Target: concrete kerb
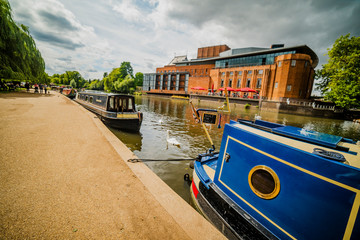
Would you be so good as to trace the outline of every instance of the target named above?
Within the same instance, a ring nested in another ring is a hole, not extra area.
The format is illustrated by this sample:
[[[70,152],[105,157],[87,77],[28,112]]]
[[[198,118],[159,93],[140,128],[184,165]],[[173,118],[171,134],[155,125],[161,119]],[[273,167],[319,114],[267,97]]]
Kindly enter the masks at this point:
[[[133,158],[137,158],[137,156],[109,130],[95,114],[87,110],[77,103],[60,94],[60,95],[77,106],[85,113],[86,113],[95,124],[107,140],[118,154],[120,159],[122,159],[148,190],[160,204],[184,230],[191,239],[226,239],[215,227],[204,218],[186,202],[177,194],[153,172],[144,164],[140,162],[134,163],[127,162],[128,159]]]

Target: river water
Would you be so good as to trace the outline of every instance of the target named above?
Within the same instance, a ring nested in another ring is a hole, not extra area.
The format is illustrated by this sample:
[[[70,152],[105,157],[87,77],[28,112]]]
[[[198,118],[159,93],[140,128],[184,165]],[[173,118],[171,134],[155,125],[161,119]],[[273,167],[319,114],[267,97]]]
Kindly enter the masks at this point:
[[[131,133],[123,132],[113,129],[109,129],[140,158],[147,159],[157,159],[161,160],[170,159],[182,159],[195,158],[199,153],[203,153],[211,147],[209,142],[201,125],[194,122],[189,102],[188,100],[176,99],[172,99],[167,97],[151,96],[136,96],[136,103],[137,109],[143,112],[144,118],[140,133]],[[217,151],[220,147],[224,123],[240,118],[253,121],[255,117],[264,120],[308,129],[336,135],[356,140],[360,140],[360,124],[349,121],[284,114],[260,111],[254,106],[249,109],[245,109],[244,105],[238,104],[231,104],[231,114],[223,114],[221,129],[214,125],[209,125],[208,129]],[[192,175],[192,169],[189,168],[189,161],[180,162],[164,161],[160,162],[146,162],[145,164],[186,201],[191,202],[189,183],[183,179],[186,173]],[[194,100],[194,104],[196,108],[210,108],[215,109],[223,104],[219,102],[203,101]],[[174,138],[180,143],[181,146],[167,145],[167,130],[170,130],[169,137]]]

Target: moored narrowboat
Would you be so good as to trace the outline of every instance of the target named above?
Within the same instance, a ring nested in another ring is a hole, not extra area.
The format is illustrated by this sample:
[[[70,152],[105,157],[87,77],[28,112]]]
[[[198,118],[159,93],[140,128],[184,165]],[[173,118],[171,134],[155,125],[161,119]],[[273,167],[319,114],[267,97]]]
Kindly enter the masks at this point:
[[[193,179],[191,189],[193,200],[204,215],[229,239],[360,239],[360,144],[352,140],[336,136],[268,122],[260,120],[253,121],[237,120],[225,125],[220,151],[216,153],[212,151],[200,155],[194,165]]]
[[[70,99],[74,99],[76,95],[76,90],[72,88],[62,88],[62,89],[61,93],[66,96],[70,98]]]
[[[117,129],[128,131],[139,131],[142,123],[143,115],[142,113],[136,110],[134,97],[130,95],[107,93],[92,91],[86,91],[82,92],[78,92],[75,99],[76,102],[98,115],[99,117],[105,124]]]

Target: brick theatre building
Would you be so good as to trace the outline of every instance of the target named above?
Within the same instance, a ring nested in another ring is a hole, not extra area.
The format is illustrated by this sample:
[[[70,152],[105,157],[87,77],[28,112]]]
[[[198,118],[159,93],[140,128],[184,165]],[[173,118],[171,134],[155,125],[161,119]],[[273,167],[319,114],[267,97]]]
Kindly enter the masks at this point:
[[[157,68],[155,73],[150,73],[144,74],[143,91],[148,93],[163,94],[186,95],[195,93],[206,94],[214,92],[217,94],[222,93],[219,88],[229,87],[236,89],[250,88],[257,92],[236,92],[236,96],[243,97],[256,98],[260,97],[269,100],[280,101],[285,98],[296,99],[308,99],[311,93],[314,81],[314,69],[317,65],[319,60],[317,56],[312,49],[305,45],[289,47],[286,47],[282,44],[273,45],[269,48],[261,48],[255,47],[231,49],[226,45],[222,45],[198,48],[197,58],[188,60],[186,56],[177,56],[167,65]],[[195,87],[201,87],[207,90],[202,91],[191,89]]]

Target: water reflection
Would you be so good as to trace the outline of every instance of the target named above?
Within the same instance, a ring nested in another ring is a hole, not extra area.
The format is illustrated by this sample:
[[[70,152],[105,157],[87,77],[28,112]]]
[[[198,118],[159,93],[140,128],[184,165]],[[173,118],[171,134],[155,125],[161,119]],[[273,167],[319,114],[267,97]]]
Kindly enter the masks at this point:
[[[132,133],[126,133],[111,129],[114,134],[123,142],[140,158],[162,159],[189,158],[195,157],[200,153],[204,152],[211,147],[201,126],[194,123],[191,110],[188,100],[175,99],[153,96],[143,96],[141,97],[136,97],[136,104],[138,109],[143,112],[144,118],[140,133],[136,134]],[[307,129],[341,136],[353,139],[360,139],[360,124],[347,121],[284,114],[273,112],[260,112],[257,108],[245,109],[243,104],[231,104],[231,114],[224,114],[222,117],[222,128],[218,128],[214,125],[208,126],[209,132],[214,142],[216,149],[219,150],[221,141],[224,123],[228,123],[230,119],[235,120],[239,118],[253,120],[257,117],[263,120],[299,127]],[[185,200],[190,202],[190,195],[188,183],[184,181],[183,175],[187,173],[192,174],[192,169],[189,169],[188,162],[147,162],[146,164],[164,181]],[[222,105],[223,102],[200,101],[196,100],[193,104],[199,108],[216,108]],[[180,143],[179,147],[167,144],[167,130],[170,130],[171,136],[176,138]]]

